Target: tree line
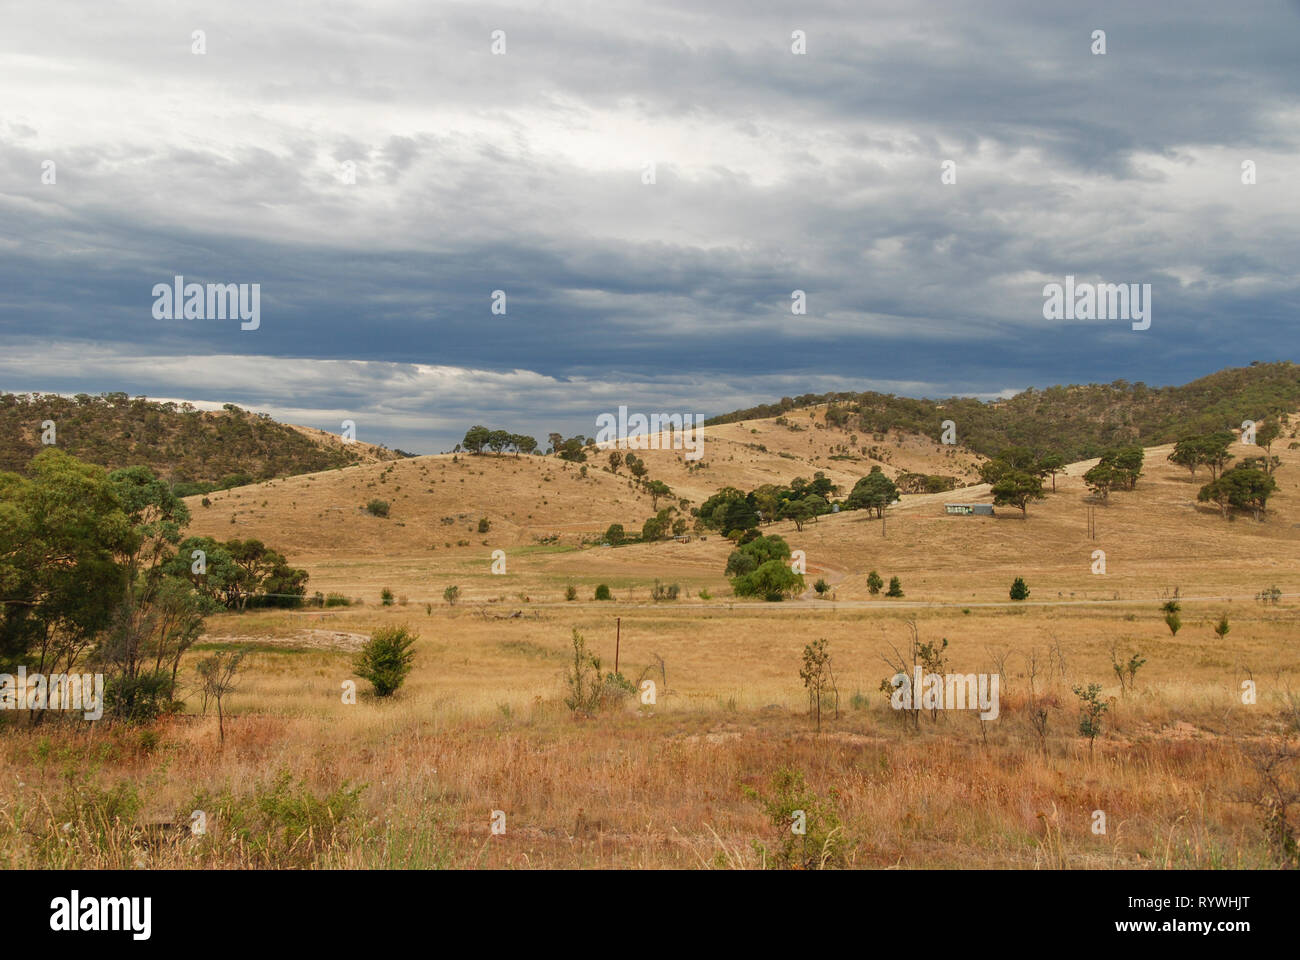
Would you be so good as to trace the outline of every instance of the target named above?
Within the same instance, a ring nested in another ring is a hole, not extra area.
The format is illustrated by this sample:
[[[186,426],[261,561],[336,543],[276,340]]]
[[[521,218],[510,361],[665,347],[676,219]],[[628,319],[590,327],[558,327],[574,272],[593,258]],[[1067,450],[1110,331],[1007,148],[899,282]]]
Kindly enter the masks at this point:
[[[1156,387],[1120,380],[1111,383],[1031,388],[1010,398],[986,402],[974,398],[918,399],[874,392],[805,394],[707,419],[706,426],[780,416],[798,408],[828,403],[827,425],[875,433],[895,430],[922,434],[940,442],[944,419],[956,422],[958,442],[970,450],[991,457],[1012,446],[1056,451],[1068,462],[1095,458],[1114,448],[1133,445],[1152,446],[1239,425],[1244,419],[1265,420],[1300,408],[1300,367],[1288,361],[1228,368],[1182,386]]]
[[[0,472],[0,668],[11,673],[20,665],[40,674],[70,673],[82,662],[105,674],[106,707],[113,716],[145,720],[172,706],[178,686],[177,673],[182,656],[201,634],[205,616],[223,607],[241,609],[279,592],[291,595],[274,602],[301,602],[308,575],[290,567],[281,555],[254,540],[219,543],[209,538],[183,538],[191,514],[169,484],[143,465],[109,471],[51,447],[33,458],[24,474]]]

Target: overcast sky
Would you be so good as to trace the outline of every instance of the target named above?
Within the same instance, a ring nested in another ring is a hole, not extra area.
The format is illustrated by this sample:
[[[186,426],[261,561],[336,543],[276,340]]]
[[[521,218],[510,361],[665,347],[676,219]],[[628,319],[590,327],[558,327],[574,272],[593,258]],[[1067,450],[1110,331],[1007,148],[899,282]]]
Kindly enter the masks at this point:
[[[915,396],[1000,395],[1032,386],[1123,379],[1164,386],[1255,360],[1296,359],[1300,292],[1300,2],[1064,4],[685,0],[678,3],[434,3],[130,2],[0,2],[0,390],[138,394],[244,406],[333,431],[352,418],[361,439],[423,453],[449,449],[474,422],[529,433],[593,433],[601,411],[715,413],[809,391],[877,389]],[[1069,275],[1081,282],[1151,283],[1152,327],[1136,332],[1127,320],[1044,320],[1043,286]],[[260,283],[260,327],[242,331],[238,320],[155,318],[153,288],[179,274],[196,283]],[[791,314],[793,290],[806,291],[807,315]],[[506,292],[506,314],[492,314],[493,290]],[[793,31],[806,35],[806,54],[792,53]],[[1093,31],[1105,30],[1105,55],[1094,54]],[[956,183],[941,183],[944,161],[955,163]],[[1243,184],[1243,161],[1255,164],[1255,184]]]

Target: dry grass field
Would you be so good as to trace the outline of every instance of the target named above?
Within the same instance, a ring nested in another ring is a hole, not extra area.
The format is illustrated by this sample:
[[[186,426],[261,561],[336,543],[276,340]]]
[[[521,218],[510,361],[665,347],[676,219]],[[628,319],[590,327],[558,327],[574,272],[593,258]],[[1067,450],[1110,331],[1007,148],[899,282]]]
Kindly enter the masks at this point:
[[[182,670],[209,650],[243,645],[250,659],[226,705],[224,744],[213,711],[191,693],[188,712],[147,731],[76,732],[56,724],[12,730],[0,744],[0,866],[684,867],[741,869],[778,863],[791,838],[782,810],[805,809],[811,825],[795,856],[848,867],[1274,867],[1263,759],[1300,729],[1300,454],[1282,443],[1278,493],[1263,524],[1195,504],[1199,484],[1151,448],[1138,487],[1096,508],[1097,538],[1088,537],[1081,464],[1073,465],[1045,501],[991,518],[945,516],[943,501],[990,501],[986,487],[904,498],[881,523],[855,511],[769,528],[806,553],[809,582],[825,576],[835,598],[767,603],[734,599],[722,573],[731,545],[717,537],[615,548],[581,544],[615,521],[636,528],[652,513],[650,498],[593,461],[586,472],[552,458],[443,455],[369,464],[213,494],[208,508],[193,500],[193,533],[261,538],[311,573],[310,589],[358,599],[352,607],[216,615]],[[704,467],[688,469],[679,451],[645,451],[650,474],[696,505],[724,484],[747,488],[821,470],[846,489],[877,460],[829,461],[847,434],[754,421],[709,432]],[[973,711],[924,711],[913,727],[879,689],[913,632],[923,642],[946,640],[946,671],[1001,676],[999,716],[982,723]],[[394,698],[376,699],[361,680],[355,704],[342,701],[356,649],[375,628],[399,623],[419,633],[413,672]],[[655,703],[631,696],[582,718],[563,703],[575,629],[604,662],[631,680],[654,679]],[[799,673],[805,644],[827,639],[838,692],[816,731]],[[890,438],[886,467],[966,474],[977,460],[913,438]],[[1106,711],[1095,744],[1080,734],[1078,686],[1099,682]],[[864,583],[870,570],[902,579],[904,598],[872,597]],[[1112,664],[1137,654],[1147,661],[1122,690]],[[1173,636],[1159,606],[1178,590],[1183,627]],[[654,603],[654,581],[681,585],[678,601]],[[185,823],[194,809],[206,812],[208,834],[194,838]],[[1028,602],[1007,599],[1016,575],[1032,588]],[[392,503],[386,520],[361,509],[376,496]],[[491,573],[491,551],[505,551],[506,573]],[[1285,595],[1275,604],[1254,597],[1275,584]],[[1092,573],[1095,549],[1106,551],[1106,574]],[[1243,704],[1242,681],[1254,681],[1257,701]],[[611,587],[612,601],[592,600],[599,583]],[[492,833],[493,811],[504,814],[504,833]],[[1231,630],[1221,639],[1212,628],[1225,615]]]

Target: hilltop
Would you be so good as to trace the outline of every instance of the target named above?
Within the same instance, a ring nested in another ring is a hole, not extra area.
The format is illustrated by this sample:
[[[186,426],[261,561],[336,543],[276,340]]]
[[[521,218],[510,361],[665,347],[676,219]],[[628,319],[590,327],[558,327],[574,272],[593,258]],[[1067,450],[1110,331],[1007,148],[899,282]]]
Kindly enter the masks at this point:
[[[1300,366],[1286,361],[1224,369],[1184,385],[1157,388],[1116,379],[1113,383],[1030,388],[1010,398],[986,402],[965,396],[938,400],[908,398],[874,392],[804,395],[711,418],[706,426],[793,414],[812,405],[829,407],[831,422],[860,433],[899,431],[940,439],[944,419],[955,422],[958,442],[975,452],[989,457],[1012,445],[1059,453],[1069,461],[1098,457],[1106,448],[1134,443],[1150,446],[1173,442],[1186,436],[1239,427],[1244,419],[1260,420],[1300,408]]]
[[[281,424],[264,414],[255,414],[228,403],[219,411],[201,411],[188,403],[160,402],[113,392],[102,396],[0,393],[0,434],[6,441],[0,448],[0,470],[22,471],[42,448],[43,423],[53,422],[56,446],[80,459],[112,469],[143,464],[162,477],[181,483],[225,485],[397,459],[403,454],[365,443],[344,444],[339,438],[315,429]]]

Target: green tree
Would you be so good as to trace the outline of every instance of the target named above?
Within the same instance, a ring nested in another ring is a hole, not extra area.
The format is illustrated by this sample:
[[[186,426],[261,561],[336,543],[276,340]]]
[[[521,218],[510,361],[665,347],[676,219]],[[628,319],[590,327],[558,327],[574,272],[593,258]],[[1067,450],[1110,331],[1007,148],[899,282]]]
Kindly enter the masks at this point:
[[[794,573],[783,560],[774,559],[764,562],[751,572],[734,578],[731,582],[735,596],[759,596],[768,601],[779,601],[803,592],[804,588],[804,579],[802,575]]]
[[[871,595],[877,595],[883,587],[884,583],[877,571],[873,570],[869,573],[867,580],[868,589]]]
[[[1017,601],[1022,601],[1027,599],[1030,595],[1030,591],[1026,583],[1022,577],[1016,577],[1010,589],[1010,599]]]
[[[1088,737],[1091,754],[1095,740],[1102,730],[1102,718],[1109,705],[1099,699],[1102,687],[1097,683],[1089,683],[1086,687],[1076,686],[1071,689],[1079,699],[1081,711],[1078,730],[1081,735]]]
[[[605,534],[605,539],[611,544],[615,546],[620,545],[626,538],[625,530],[622,524],[616,523],[612,523],[608,528]]]
[[[1108,502],[1110,490],[1120,481],[1113,466],[1103,460],[1087,471],[1084,475],[1084,482],[1093,493],[1101,498],[1103,502]]]
[[[652,509],[658,510],[658,499],[672,496],[672,491],[666,483],[660,480],[654,480],[645,484],[645,490],[652,496]]]
[[[376,697],[389,697],[400,688],[412,668],[414,657],[413,645],[420,635],[411,632],[405,625],[381,627],[375,630],[354,660],[354,674],[372,683]]]
[[[871,472],[865,477],[859,479],[846,500],[846,506],[850,509],[860,509],[875,510],[878,516],[883,516],[884,511],[899,495],[897,486],[883,472],[879,466],[873,466]]]
[[[472,454],[481,454],[484,448],[488,443],[491,431],[486,427],[481,425],[477,425],[470,428],[466,433],[462,442],[463,448]]]
[[[1022,518],[1027,517],[1027,504],[1032,501],[1045,499],[1041,477],[1019,471],[1012,471],[1004,474],[992,487],[995,505],[1013,505],[1022,510]]]
[[[1039,460],[1038,467],[1038,473],[1051,475],[1052,485],[1052,492],[1056,493],[1056,475],[1064,470],[1065,463],[1064,458],[1058,454],[1053,453],[1046,455]]]

